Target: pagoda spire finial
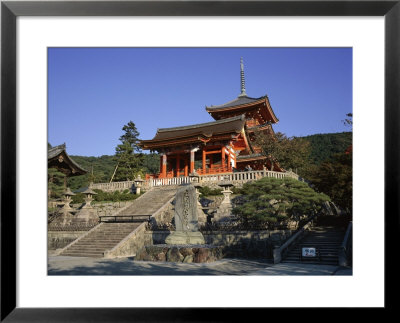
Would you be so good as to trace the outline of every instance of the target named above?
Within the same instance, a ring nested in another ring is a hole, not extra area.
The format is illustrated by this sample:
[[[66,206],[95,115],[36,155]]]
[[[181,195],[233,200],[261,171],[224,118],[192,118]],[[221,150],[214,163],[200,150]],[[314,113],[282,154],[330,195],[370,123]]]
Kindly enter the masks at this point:
[[[241,88],[241,92],[239,96],[239,97],[243,96],[247,96],[245,88],[245,83],[244,68],[243,59],[241,56],[240,63],[240,70]]]

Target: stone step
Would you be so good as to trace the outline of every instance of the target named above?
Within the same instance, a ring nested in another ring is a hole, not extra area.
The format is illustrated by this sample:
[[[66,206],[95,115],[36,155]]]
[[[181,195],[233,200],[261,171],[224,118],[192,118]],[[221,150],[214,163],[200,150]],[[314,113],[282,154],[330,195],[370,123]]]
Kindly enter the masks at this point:
[[[89,248],[93,247],[102,248],[112,247],[116,245],[116,243],[96,243],[98,242],[91,244],[80,244],[76,246],[72,246],[68,249],[71,250],[79,248]]]
[[[115,242],[121,241],[122,239],[126,237],[126,235],[124,235],[120,237],[92,237],[84,240],[84,239],[81,240],[77,243],[85,243],[95,241]]]
[[[317,227],[305,235],[303,239],[296,243],[290,251],[288,251],[282,262],[285,263],[299,263],[322,264],[338,265],[338,256],[340,248],[344,235],[344,231],[321,227]],[[321,260],[318,258],[301,258],[301,247],[315,247],[318,249]]]
[[[302,262],[298,260],[297,261],[295,260],[292,261],[288,260],[283,260],[282,263],[300,263],[305,264],[322,265],[329,265],[336,266],[338,265],[338,261],[331,261],[333,262],[327,261],[304,261]]]
[[[78,248],[69,250],[68,253],[104,253],[104,251],[112,249],[111,247],[109,248],[102,248],[93,247],[89,248]]]
[[[152,190],[146,193],[139,199],[134,201],[133,204],[119,214],[120,215],[134,216],[134,222],[119,222],[115,223],[111,222],[104,222],[100,227],[93,231],[70,247],[64,251],[61,255],[89,257],[103,257],[104,252],[113,248],[124,239],[142,223],[147,222],[150,215],[154,214],[159,209],[174,196],[178,187],[164,189],[162,188],[156,190]]]
[[[101,258],[105,255],[101,254],[94,254],[84,253],[74,254],[64,253],[63,256],[80,257],[84,257],[97,258]]]

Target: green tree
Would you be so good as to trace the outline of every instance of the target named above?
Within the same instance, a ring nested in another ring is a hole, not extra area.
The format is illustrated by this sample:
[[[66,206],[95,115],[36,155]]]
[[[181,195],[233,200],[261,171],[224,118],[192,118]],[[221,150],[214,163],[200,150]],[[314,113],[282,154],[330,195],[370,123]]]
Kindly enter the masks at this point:
[[[126,125],[124,125],[122,129],[125,133],[118,139],[123,143],[128,143],[132,148],[134,152],[140,152],[141,150],[140,146],[139,145],[139,135],[140,135],[135,125],[132,121],[129,121]]]
[[[139,134],[134,123],[131,121],[121,129],[126,132],[118,139],[123,142],[116,147],[115,160],[117,163],[117,167],[116,172],[114,176],[114,181],[126,181],[133,180],[138,173],[143,173],[143,155],[138,144],[139,140],[138,138]]]
[[[345,124],[343,125],[350,127],[352,130],[353,120],[353,115],[352,113],[348,113],[347,112],[346,117],[348,117],[341,121]]]
[[[64,177],[66,176],[55,168],[49,168],[48,171],[48,197],[51,198],[57,198],[61,197],[61,196],[64,191]]]
[[[270,133],[265,133],[260,131],[255,134],[255,145],[261,148],[262,152],[271,162],[271,169],[273,170],[276,163],[279,163],[280,166],[286,169],[291,169],[296,170],[300,173],[309,164],[310,150],[310,143],[302,138],[298,137],[287,137],[285,134],[278,132],[274,134]]]
[[[143,157],[144,157],[143,162],[143,166],[146,173],[153,174],[158,173],[160,170],[160,155],[155,153],[152,153],[148,154],[144,154]]]
[[[324,194],[316,192],[305,183],[290,178],[282,179],[278,179],[265,177],[255,182],[247,183],[243,186],[242,192],[244,192],[243,199],[243,204],[233,209],[233,213],[239,216],[240,221],[246,224],[252,223],[263,225],[267,228],[277,224],[284,224],[289,220],[294,220],[298,221],[304,215],[309,216],[314,214],[320,210],[323,202],[329,200],[329,197]]]
[[[313,185],[317,190],[326,194],[331,198],[333,202],[350,214],[352,214],[352,154],[351,150],[347,150],[346,152],[334,155],[332,159],[324,162],[311,173],[309,178]]]

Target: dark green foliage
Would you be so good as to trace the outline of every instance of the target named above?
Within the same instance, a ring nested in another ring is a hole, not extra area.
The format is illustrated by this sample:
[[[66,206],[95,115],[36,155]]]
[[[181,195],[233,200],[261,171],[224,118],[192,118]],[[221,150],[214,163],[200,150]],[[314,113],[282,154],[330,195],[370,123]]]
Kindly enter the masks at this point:
[[[241,188],[233,186],[231,189],[230,187],[230,189],[234,195],[244,194],[243,188]]]
[[[57,170],[56,168],[49,168],[48,171],[48,183],[49,197],[52,198],[57,198],[61,197],[63,192],[64,192],[64,179],[65,175]]]
[[[327,160],[331,158],[334,154],[341,153],[345,152],[348,147],[352,144],[352,132],[343,132],[341,133],[319,134],[303,137],[305,140],[309,141],[311,145],[310,162],[313,164],[318,165]]]
[[[222,195],[222,189],[212,189],[207,186],[202,186],[204,187],[199,188],[199,193],[200,191],[201,196],[213,196]]]
[[[143,157],[143,164],[142,166],[145,173],[152,174],[159,173],[160,171],[160,155],[155,153],[151,153],[149,154],[144,154]]]
[[[323,202],[329,200],[329,197],[324,194],[316,192],[303,182],[288,178],[286,179],[263,178],[258,181],[244,184],[242,191],[243,191],[244,204],[233,209],[233,213],[239,216],[241,222],[246,223],[251,223],[262,224],[269,228],[275,224],[281,224],[289,220],[299,220],[301,216],[305,215],[309,216],[319,211]]]
[[[76,155],[70,157],[75,161],[82,167],[88,171],[86,175],[72,177],[68,179],[68,184],[71,189],[74,190],[84,187],[87,187],[91,180],[94,183],[109,182],[116,165],[114,160],[114,156],[105,155],[98,157],[74,156]]]
[[[122,143],[117,146],[114,160],[119,165],[114,176],[113,181],[127,181],[132,180],[139,174],[143,173],[142,167],[144,158],[142,153],[140,153],[139,140],[138,138],[139,134],[134,123],[131,120],[128,124],[123,126],[122,130],[125,132],[119,139]]]
[[[118,139],[123,143],[127,143],[132,148],[134,152],[139,152],[142,150],[139,146],[139,133],[135,125],[132,121],[129,121],[126,125],[124,125],[122,129],[125,133]]]
[[[313,186],[319,191],[329,195],[334,203],[351,214],[352,212],[352,155],[351,151],[334,155],[332,159],[324,162],[310,174],[309,178]]]
[[[94,189],[94,190],[97,194],[93,196],[95,202],[113,202],[128,201],[136,199],[140,195],[132,194],[129,190],[125,190],[122,192],[117,191],[113,192],[106,192],[98,189]],[[81,193],[76,193],[76,195],[72,197],[73,203],[82,203],[84,202],[85,194]]]
[[[116,166],[115,157],[116,156],[104,155],[99,157],[73,156],[70,157],[89,172],[86,174],[81,176],[71,177],[68,180],[68,185],[73,191],[83,187],[87,187],[90,181],[96,183],[109,182]],[[143,154],[143,163],[141,164],[142,174],[149,173],[159,173],[159,154]],[[93,175],[91,174],[93,169]]]
[[[310,150],[310,142],[300,137],[287,137],[284,133],[276,132],[275,134],[260,132],[255,133],[255,142],[257,146],[261,148],[262,154],[268,158],[271,164],[271,170],[275,170],[276,161],[280,167],[287,170],[291,169],[300,171],[309,164]]]
[[[84,202],[85,194],[81,193],[74,193],[77,195],[72,196],[72,203],[77,204],[82,204]]]

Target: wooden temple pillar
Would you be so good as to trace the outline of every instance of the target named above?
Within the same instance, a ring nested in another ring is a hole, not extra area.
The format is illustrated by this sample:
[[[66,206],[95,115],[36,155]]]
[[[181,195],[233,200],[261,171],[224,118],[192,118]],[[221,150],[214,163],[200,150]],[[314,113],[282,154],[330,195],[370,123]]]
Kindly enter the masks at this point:
[[[162,165],[161,170],[161,178],[166,178],[167,164],[167,156],[165,153],[161,155],[161,158],[162,162],[161,160]]]
[[[202,169],[204,175],[206,171],[206,153],[204,149],[202,151]]]
[[[184,163],[184,176],[188,176],[188,160],[189,159],[185,158]]]
[[[193,173],[194,172],[195,164],[195,151],[193,148],[190,152],[190,173]]]
[[[221,148],[221,162],[222,168],[224,171],[225,167],[225,148],[223,145]]]
[[[180,158],[179,154],[176,154],[176,173],[175,177],[179,177],[179,173],[180,171],[179,166],[180,168],[180,162],[179,158]]]

